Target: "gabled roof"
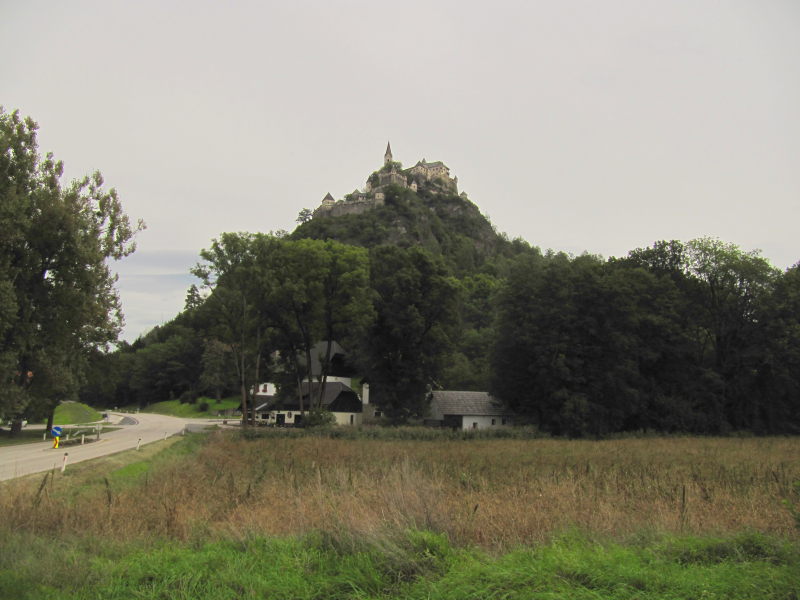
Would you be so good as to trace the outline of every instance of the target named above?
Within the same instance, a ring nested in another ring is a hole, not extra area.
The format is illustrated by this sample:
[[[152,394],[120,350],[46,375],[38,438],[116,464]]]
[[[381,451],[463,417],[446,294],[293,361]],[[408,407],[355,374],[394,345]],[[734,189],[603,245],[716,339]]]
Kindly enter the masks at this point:
[[[332,196],[329,191],[323,199],[323,202],[328,201],[329,201],[333,202],[334,200],[333,196]]]
[[[486,392],[466,391],[432,391],[432,412],[444,415],[503,416],[512,414],[502,404]]]
[[[322,400],[322,405],[327,407],[335,400],[336,400],[341,393],[346,392],[355,393],[350,387],[340,382],[326,382],[324,392],[324,396]],[[309,400],[312,396],[315,398],[321,384],[317,382],[310,384],[305,382],[301,384],[301,389],[304,399]]]
[[[255,413],[256,412],[260,412],[270,410],[270,407],[274,404],[275,398],[274,396],[262,396],[257,400],[262,401],[253,409]]]
[[[422,161],[418,161],[415,166],[421,166],[425,168],[432,168],[441,166],[442,167],[447,168],[442,161],[428,162],[424,159],[420,160]]]

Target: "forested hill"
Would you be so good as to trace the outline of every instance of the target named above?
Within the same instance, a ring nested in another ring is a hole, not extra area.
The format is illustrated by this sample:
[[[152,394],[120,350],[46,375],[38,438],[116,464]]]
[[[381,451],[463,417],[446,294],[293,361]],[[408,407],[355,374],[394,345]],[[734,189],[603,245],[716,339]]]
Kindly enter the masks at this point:
[[[291,239],[310,239],[333,240],[348,244],[370,248],[381,245],[393,245],[401,247],[420,246],[435,255],[441,255],[455,273],[464,274],[480,269],[488,260],[501,256],[510,257],[521,250],[504,236],[497,233],[492,225],[473,202],[451,191],[429,186],[422,187],[417,191],[392,186],[387,189],[385,203],[361,213],[336,216],[318,216],[300,225],[291,235]]]

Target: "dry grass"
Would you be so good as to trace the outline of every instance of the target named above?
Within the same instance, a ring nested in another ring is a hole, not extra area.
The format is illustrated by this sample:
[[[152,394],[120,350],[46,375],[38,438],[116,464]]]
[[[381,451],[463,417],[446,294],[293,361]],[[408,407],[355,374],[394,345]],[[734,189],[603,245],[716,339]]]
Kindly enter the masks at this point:
[[[129,538],[157,536],[185,540],[260,534],[298,534],[320,531],[339,539],[381,539],[394,532],[416,528],[445,533],[455,544],[472,544],[496,550],[545,541],[569,528],[616,539],[644,531],[721,534],[750,530],[797,538],[792,517],[780,501],[791,495],[791,482],[800,479],[800,440],[788,438],[709,439],[699,438],[638,439],[607,441],[516,440],[428,442],[323,439],[314,437],[244,441],[234,436],[217,433],[194,454],[165,463],[133,484],[94,477],[94,484],[79,495],[57,493],[67,481],[40,478],[0,489],[0,505],[6,526],[29,530],[95,534]]]

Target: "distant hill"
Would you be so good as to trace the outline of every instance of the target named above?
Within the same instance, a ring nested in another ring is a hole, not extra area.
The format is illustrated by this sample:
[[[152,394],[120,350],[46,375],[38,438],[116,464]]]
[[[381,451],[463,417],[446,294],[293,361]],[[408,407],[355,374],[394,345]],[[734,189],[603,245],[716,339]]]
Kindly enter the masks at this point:
[[[393,185],[386,187],[384,202],[358,214],[344,214],[337,216],[319,215],[297,227],[291,235],[292,239],[328,239],[369,248],[385,244],[397,245],[401,247],[420,246],[443,257],[456,272],[469,272],[480,268],[486,261],[499,255],[507,255],[515,253],[510,242],[498,233],[474,203],[444,186],[431,183],[414,190]]]

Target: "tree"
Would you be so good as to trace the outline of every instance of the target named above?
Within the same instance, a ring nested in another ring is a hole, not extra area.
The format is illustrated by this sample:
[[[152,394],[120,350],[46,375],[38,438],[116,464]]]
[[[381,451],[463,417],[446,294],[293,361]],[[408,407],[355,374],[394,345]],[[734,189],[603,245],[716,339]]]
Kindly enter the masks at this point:
[[[459,285],[448,273],[441,259],[418,247],[403,249],[391,246],[374,248],[370,255],[371,267],[371,285],[376,294],[375,302],[376,320],[363,345],[367,355],[362,357],[375,399],[393,420],[400,421],[424,416],[426,391],[440,380],[458,323]]]
[[[18,420],[26,413],[29,418],[50,415],[59,401],[74,396],[85,366],[87,354],[96,349],[105,349],[116,340],[122,324],[122,314],[115,286],[116,276],[111,273],[108,262],[120,259],[134,251],[133,236],[145,226],[141,221],[132,226],[114,189],[106,190],[99,172],[61,187],[63,164],[48,153],[43,159],[37,153],[36,123],[29,118],[22,118],[18,111],[8,114],[0,108],[0,334],[2,338],[0,408],[3,417]]]
[[[296,222],[302,224],[307,222],[311,220],[313,216],[313,211],[307,208],[302,208],[298,215]]]
[[[262,234],[224,233],[212,242],[211,248],[202,250],[201,257],[204,262],[197,265],[192,271],[203,283],[210,293],[200,309],[208,321],[211,335],[229,348],[234,361],[242,402],[243,425],[248,425],[248,410],[252,388],[259,383],[261,368],[265,358],[266,324],[263,312],[262,292],[259,287],[260,276],[256,245],[262,249],[280,244],[277,238]]]
[[[300,386],[302,380],[313,381],[312,365],[318,357],[321,369],[317,376],[319,384],[314,402],[316,410],[320,408],[331,363],[332,344],[336,341],[348,345],[349,341],[357,339],[372,321],[373,315],[370,299],[368,254],[366,250],[336,242],[305,239],[296,241],[284,241],[264,257],[261,285],[267,323],[274,332],[273,341],[280,352],[283,364],[293,375],[298,388],[299,401],[302,409],[303,401]],[[321,341],[325,342],[325,353],[319,357],[312,356],[314,346]]]
[[[710,355],[706,358],[719,376],[721,385],[719,404],[716,409],[716,429],[743,428],[752,426],[752,412],[749,406],[750,398],[748,393],[763,356],[757,344],[761,321],[759,314],[780,273],[756,251],[745,252],[733,244],[728,244],[713,238],[700,238],[687,243],[688,271],[698,282],[694,300],[700,311],[702,330]]]

